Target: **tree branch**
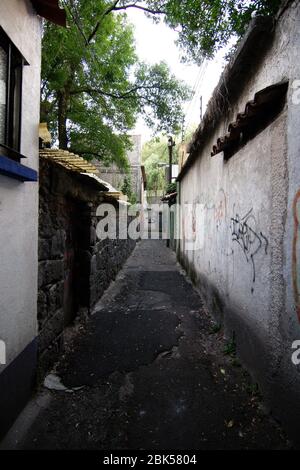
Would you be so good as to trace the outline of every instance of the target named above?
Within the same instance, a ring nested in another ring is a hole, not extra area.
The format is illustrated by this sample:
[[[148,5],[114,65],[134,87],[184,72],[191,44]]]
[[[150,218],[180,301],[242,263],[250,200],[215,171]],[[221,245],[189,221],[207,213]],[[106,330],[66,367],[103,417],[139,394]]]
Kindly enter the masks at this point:
[[[87,40],[87,42],[89,45],[96,34],[104,17],[111,13],[117,6],[120,0],[116,0],[112,5],[105,10],[101,17],[96,24],[93,30],[89,36]]]
[[[120,0],[116,0],[107,10],[105,10],[103,14],[99,20],[96,24],[95,27],[91,33],[87,40],[88,44],[90,43],[96,34],[104,17],[111,13],[111,12],[116,11],[126,10],[130,8],[135,8],[151,14],[156,15],[165,14],[166,12],[161,9],[153,9],[145,7],[141,5],[138,5],[137,2],[126,5],[121,6],[117,6]]]
[[[157,89],[161,88],[160,84],[154,85],[156,84],[152,85],[144,85],[136,86],[124,93],[120,94],[115,94],[110,92],[106,92],[103,90],[86,87],[75,89],[70,92],[71,95],[81,94],[82,93],[86,93],[91,95],[94,94],[98,94],[109,97],[115,99],[124,99],[132,97],[130,96],[132,95],[138,91],[142,90]]]
[[[87,45],[89,44],[88,39],[85,34],[82,27],[81,28],[80,21],[78,19],[77,15],[74,15],[71,9],[72,8],[68,8],[68,10],[79,32],[83,38],[85,43],[85,45]]]
[[[157,9],[157,10],[141,6],[134,3],[132,4],[126,5],[118,7],[113,8],[113,11],[124,10],[131,8],[135,8],[143,11],[154,15],[159,14],[166,14],[166,12],[160,9]]]
[[[99,154],[99,153],[88,150],[78,150],[70,148],[70,151],[76,154],[81,155],[86,155],[84,154],[92,155],[96,157],[99,157],[99,159],[103,159],[104,155],[105,154]]]

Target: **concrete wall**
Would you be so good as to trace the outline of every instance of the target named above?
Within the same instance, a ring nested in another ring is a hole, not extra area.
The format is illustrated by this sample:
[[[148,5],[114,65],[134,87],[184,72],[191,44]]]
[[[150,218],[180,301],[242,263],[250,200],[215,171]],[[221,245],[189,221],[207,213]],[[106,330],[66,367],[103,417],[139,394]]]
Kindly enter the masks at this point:
[[[10,178],[0,175],[0,257],[1,261],[0,278],[0,339],[5,341],[7,353],[7,364],[0,366],[0,411],[1,419],[0,430],[9,424],[12,398],[17,402],[11,407],[18,411],[18,403],[24,403],[35,365],[34,341],[37,333],[36,303],[37,289],[37,239],[38,217],[38,183],[22,183]],[[41,36],[41,24],[29,1],[19,0],[2,0],[0,4],[0,24],[4,30],[26,59],[30,65],[24,67],[23,80],[21,153],[27,157],[23,164],[38,170],[38,139],[40,80]]]
[[[181,211],[181,240],[177,253],[202,293],[210,310],[218,321],[223,322],[228,338],[235,332],[238,352],[255,379],[261,386],[271,404],[275,415],[279,417],[295,440],[299,442],[300,390],[300,368],[291,363],[292,342],[300,337],[300,325],[297,310],[299,303],[298,289],[300,285],[298,229],[300,172],[300,104],[295,102],[295,81],[300,79],[299,51],[300,47],[300,2],[295,2],[280,16],[271,45],[260,62],[248,64],[247,74],[242,89],[236,98],[228,103],[225,117],[218,122],[212,135],[202,145],[197,158],[180,183],[180,202],[192,204],[192,209]],[[211,158],[212,147],[218,137],[226,134],[228,125],[253,97],[257,91],[286,79],[290,80],[285,108],[272,123],[225,162],[223,152]],[[185,235],[190,228],[192,238],[198,235],[199,244],[196,250],[191,250]],[[196,206],[199,210],[198,225],[196,221]],[[248,252],[242,248],[247,243]]]

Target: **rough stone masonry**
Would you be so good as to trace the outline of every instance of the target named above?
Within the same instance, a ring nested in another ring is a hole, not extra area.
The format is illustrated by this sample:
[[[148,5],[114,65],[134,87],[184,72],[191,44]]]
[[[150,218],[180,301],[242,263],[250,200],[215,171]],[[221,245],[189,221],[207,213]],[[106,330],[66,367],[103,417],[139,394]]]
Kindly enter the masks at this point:
[[[65,327],[69,324],[79,315],[87,315],[116,275],[136,244],[133,240],[98,240],[96,233],[96,228],[98,221],[96,210],[101,200],[99,190],[95,190],[76,178],[76,174],[70,172],[52,162],[46,162],[42,160],[40,166],[39,238],[39,287],[38,296],[39,350],[39,363],[41,375],[45,372],[59,356],[63,349]],[[111,202],[118,208],[118,203],[112,199]]]

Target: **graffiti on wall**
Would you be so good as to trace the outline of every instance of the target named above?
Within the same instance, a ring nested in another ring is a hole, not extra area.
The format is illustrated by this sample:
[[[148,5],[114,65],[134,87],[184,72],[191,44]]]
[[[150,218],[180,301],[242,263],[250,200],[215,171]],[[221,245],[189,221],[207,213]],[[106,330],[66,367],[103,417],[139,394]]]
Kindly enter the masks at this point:
[[[221,188],[218,193],[216,203],[213,207],[214,207],[214,217],[216,225],[216,229],[218,230],[222,224],[222,222],[226,219],[227,215],[227,202],[226,195],[224,189]]]
[[[296,194],[293,204],[293,211],[294,227],[293,242],[292,265],[293,288],[294,292],[296,310],[298,317],[299,323],[300,321],[300,268],[299,264],[300,256],[300,248],[299,233],[300,229],[299,225],[300,217],[300,189]]]
[[[182,226],[184,239],[190,241],[194,250],[200,250],[204,249],[205,239],[215,243],[215,248],[219,248],[223,252],[225,250],[223,240],[221,240],[223,235],[227,229],[226,225],[227,215],[227,204],[225,191],[221,188],[219,189],[215,199],[211,199],[207,194],[202,194],[195,199],[192,203],[185,202],[182,215]]]
[[[242,217],[238,214],[231,218],[231,231],[232,241],[237,243],[244,253],[246,261],[251,264],[252,274],[252,282],[255,283],[256,277],[255,257],[262,249],[267,255],[269,243],[267,238],[261,231],[257,231],[255,217],[252,208],[247,214]]]

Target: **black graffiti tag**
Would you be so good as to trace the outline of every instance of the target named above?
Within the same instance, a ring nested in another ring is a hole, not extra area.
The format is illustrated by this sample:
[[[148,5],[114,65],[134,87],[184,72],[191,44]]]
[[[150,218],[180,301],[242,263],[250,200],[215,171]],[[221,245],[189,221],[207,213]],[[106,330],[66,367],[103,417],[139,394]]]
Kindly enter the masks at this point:
[[[247,261],[251,263],[252,267],[253,279],[252,279],[254,284],[256,278],[255,263],[255,257],[260,250],[263,249],[265,250],[265,254],[267,254],[268,247],[269,243],[267,238],[263,234],[262,232],[257,233],[253,226],[255,226],[255,219],[253,213],[253,208],[243,217],[241,217],[237,214],[235,217],[231,218],[231,227],[232,241],[237,242],[243,251],[244,254]]]

